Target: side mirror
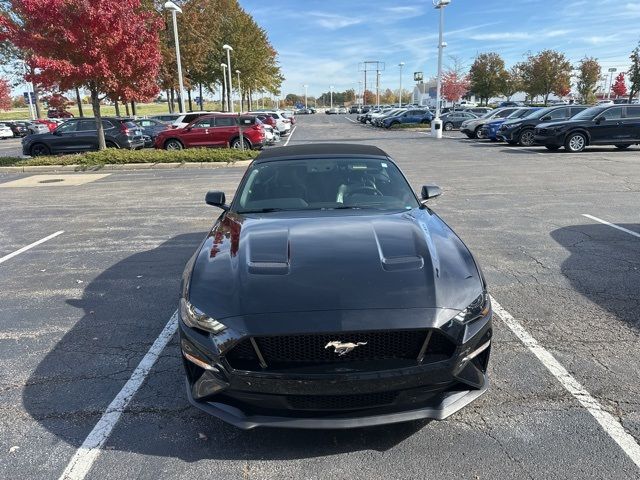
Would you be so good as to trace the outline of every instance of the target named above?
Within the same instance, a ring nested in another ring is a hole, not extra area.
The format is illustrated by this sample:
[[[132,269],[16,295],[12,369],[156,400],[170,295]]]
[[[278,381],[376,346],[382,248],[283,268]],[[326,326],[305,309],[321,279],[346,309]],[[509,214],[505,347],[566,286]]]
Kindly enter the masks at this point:
[[[209,205],[213,206],[218,207],[224,210],[228,210],[229,207],[225,204],[226,200],[224,192],[218,191],[207,191],[205,198],[205,202]]]
[[[423,201],[426,201],[439,196],[443,193],[439,186],[433,185],[423,185],[421,192],[421,197]]]
[[[546,115],[542,117],[541,120],[542,121],[546,121],[551,119],[551,116],[547,115]]]
[[[598,125],[600,125],[605,118],[601,116],[599,117],[595,120],[595,124]]]

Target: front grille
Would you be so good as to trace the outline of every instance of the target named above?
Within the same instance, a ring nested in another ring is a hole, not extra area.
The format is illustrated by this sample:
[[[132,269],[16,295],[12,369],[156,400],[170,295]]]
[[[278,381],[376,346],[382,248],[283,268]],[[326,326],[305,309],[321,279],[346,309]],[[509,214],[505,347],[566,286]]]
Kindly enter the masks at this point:
[[[331,365],[360,362],[395,361],[416,362],[429,330],[408,330],[402,331],[349,332],[324,334],[312,334],[281,336],[253,337],[269,369],[282,369],[308,366]],[[249,338],[245,338],[225,355],[232,368],[246,370],[262,369],[259,365],[259,360]],[[457,346],[437,330],[433,330],[422,363],[431,363],[451,358]],[[333,347],[325,348],[327,344],[334,341],[362,344],[343,356],[336,354]]]
[[[295,395],[287,396],[287,400],[289,404],[293,409],[302,410],[350,410],[383,406],[392,404],[398,396],[398,392],[382,392],[378,393],[347,395],[319,395],[315,396],[301,395]]]

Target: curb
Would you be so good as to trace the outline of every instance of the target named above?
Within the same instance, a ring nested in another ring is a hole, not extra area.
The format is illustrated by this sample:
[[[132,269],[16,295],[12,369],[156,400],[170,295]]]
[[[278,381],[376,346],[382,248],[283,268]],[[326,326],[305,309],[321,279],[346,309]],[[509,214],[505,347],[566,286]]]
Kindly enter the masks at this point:
[[[101,171],[125,171],[138,170],[161,169],[188,169],[201,168],[205,169],[220,168],[247,167],[253,160],[243,160],[234,162],[191,162],[179,163],[177,162],[165,163],[106,164],[99,166],[67,165],[26,166],[8,166],[0,167],[0,173],[37,173],[60,172],[74,172],[81,173]]]

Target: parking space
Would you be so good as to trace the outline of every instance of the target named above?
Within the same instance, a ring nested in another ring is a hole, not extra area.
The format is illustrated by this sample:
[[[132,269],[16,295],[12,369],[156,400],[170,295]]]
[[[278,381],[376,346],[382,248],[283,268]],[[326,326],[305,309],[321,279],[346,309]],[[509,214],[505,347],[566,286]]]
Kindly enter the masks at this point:
[[[500,306],[490,370],[491,388],[480,400],[443,422],[416,422],[388,427],[342,431],[237,430],[189,406],[184,393],[182,366],[176,338],[172,336],[131,391],[127,383],[176,310],[181,271],[218,214],[202,200],[207,189],[221,189],[231,198],[244,168],[116,172],[82,185],[0,188],[0,258],[60,231],[64,232],[0,263],[0,353],[2,402],[0,413],[0,476],[13,479],[28,478],[112,478],[363,478],[635,479],[640,475],[639,333],[640,237],[640,149],[621,151],[604,147],[576,155],[473,141],[453,131],[440,141],[417,131],[376,129],[353,122],[353,115],[311,115],[299,118],[288,143],[354,142],[378,145],[396,159],[416,191],[426,182],[440,185],[445,194],[429,204],[467,243],[483,268],[495,300]],[[119,394],[127,397],[115,417],[105,410]],[[103,443],[98,450],[84,450],[90,432]],[[1,184],[27,176],[0,174]]]

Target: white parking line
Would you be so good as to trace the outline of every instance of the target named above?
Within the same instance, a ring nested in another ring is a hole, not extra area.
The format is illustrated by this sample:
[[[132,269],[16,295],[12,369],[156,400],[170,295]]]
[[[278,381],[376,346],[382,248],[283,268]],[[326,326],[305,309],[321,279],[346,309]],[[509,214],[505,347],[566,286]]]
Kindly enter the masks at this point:
[[[0,264],[1,264],[10,259],[36,246],[41,244],[62,234],[65,231],[58,231],[33,243],[32,243],[13,252],[0,258]]]
[[[345,117],[345,119],[353,123],[357,123],[356,121],[348,117]]]
[[[587,214],[583,214],[581,215],[585,217],[593,220],[616,229],[622,231],[631,235],[635,237],[640,238],[640,233],[635,232],[633,231],[617,225],[606,221],[597,217]]]
[[[178,314],[176,310],[160,334],[134,371],[130,378],[107,408],[100,419],[71,459],[58,480],[80,480],[85,478],[99,454],[102,447],[108,438],[120,417],[140,387],[161,353],[177,330],[177,320]]]
[[[539,344],[537,340],[529,334],[521,324],[516,320],[492,297],[492,305],[494,311],[520,340],[540,361],[569,393],[592,415],[605,431],[622,449],[633,462],[640,468],[640,446],[632,435],[626,432],[622,424],[602,407],[598,402],[556,359],[552,354]]]
[[[286,141],[283,146],[285,146],[286,147],[289,143],[291,139],[291,138],[297,127],[298,126],[294,126],[292,130],[291,130],[289,135]]]

